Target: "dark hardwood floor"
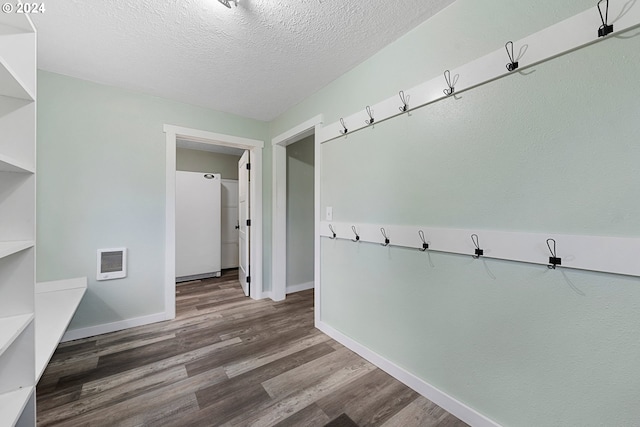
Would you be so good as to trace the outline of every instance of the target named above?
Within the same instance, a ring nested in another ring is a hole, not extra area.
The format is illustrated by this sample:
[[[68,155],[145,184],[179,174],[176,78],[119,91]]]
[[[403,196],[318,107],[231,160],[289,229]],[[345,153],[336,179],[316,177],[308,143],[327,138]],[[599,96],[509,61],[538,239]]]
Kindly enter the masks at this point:
[[[37,387],[37,406],[38,426],[329,426],[337,427],[358,426],[467,426],[456,418],[314,328],[313,321],[313,290],[292,294],[283,302],[275,303],[271,300],[253,301],[242,294],[236,271],[226,271],[221,278],[190,282],[177,286],[177,318],[173,320],[60,344]]]

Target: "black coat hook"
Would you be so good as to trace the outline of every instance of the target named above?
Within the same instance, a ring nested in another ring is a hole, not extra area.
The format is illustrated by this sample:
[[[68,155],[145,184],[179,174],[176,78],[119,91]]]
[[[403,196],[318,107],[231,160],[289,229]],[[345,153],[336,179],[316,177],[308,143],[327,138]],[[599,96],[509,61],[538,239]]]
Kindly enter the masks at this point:
[[[472,257],[476,259],[483,255],[483,249],[480,249],[479,243],[479,239],[477,234],[473,234],[472,233],[471,238],[476,248],[475,251],[475,255]]]
[[[340,122],[343,127],[343,129],[339,130],[340,133],[344,135],[348,132],[348,130],[346,126],[343,118],[340,118]]]
[[[556,252],[556,242],[554,239],[550,238],[546,241],[548,247],[551,254],[551,257],[549,257],[549,263],[548,268],[551,269],[555,269],[557,265],[561,265],[561,258],[557,257]],[[553,243],[553,250],[551,247],[550,241],[551,242]]]
[[[352,231],[354,232],[355,236],[355,241],[354,239],[350,239],[354,242],[358,242],[360,241],[360,237],[357,232],[355,226],[352,226]]]
[[[445,80],[448,86],[448,89],[443,89],[444,94],[448,96],[454,93],[455,90],[454,85],[455,82],[452,82],[449,70],[445,70],[444,75]]]
[[[506,64],[506,67],[508,71],[513,71],[518,68],[518,61],[515,61],[513,42],[509,41],[505,44],[505,48],[509,57],[510,63]]]
[[[402,112],[406,112],[408,109],[408,104],[410,96],[408,95],[405,96],[405,94],[403,90],[399,91],[399,96],[403,105],[398,109]]]
[[[384,246],[388,246],[390,243],[390,241],[388,237],[384,228],[380,228],[381,234],[383,235],[384,239],[384,243],[380,245]]]
[[[329,238],[331,239],[336,239],[337,236],[335,231],[332,225],[330,223],[328,226],[332,233],[332,237]]]
[[[603,17],[602,11],[600,7],[600,3],[605,0],[598,0],[597,6],[600,16],[602,23],[598,30],[598,37],[603,37],[613,32],[613,25],[608,25],[608,16],[609,0],[606,0],[606,5],[605,14]]]
[[[371,106],[366,106],[366,111],[369,117],[369,119],[364,122],[368,125],[369,125],[373,124],[375,120],[374,121],[373,113],[370,107]]]
[[[426,241],[424,233],[421,229],[420,231],[419,229],[418,234],[422,242],[422,248],[418,250],[425,252],[429,247],[429,245]]]

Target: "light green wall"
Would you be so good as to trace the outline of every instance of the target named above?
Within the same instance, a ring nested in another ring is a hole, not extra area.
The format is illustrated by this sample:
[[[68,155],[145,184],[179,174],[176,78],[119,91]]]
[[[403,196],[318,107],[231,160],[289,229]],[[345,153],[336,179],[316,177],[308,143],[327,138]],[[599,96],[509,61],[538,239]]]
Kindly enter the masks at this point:
[[[180,171],[203,172],[211,172],[221,174],[222,179],[227,179],[238,180],[238,162],[241,157],[232,155],[189,149],[177,148],[176,153],[176,169]]]
[[[84,276],[89,277],[89,288],[71,324],[74,329],[164,312],[165,145],[164,123],[263,140],[267,135],[267,124],[260,122],[189,105],[71,78],[47,72],[38,71],[37,200],[37,280],[42,281]],[[97,249],[122,246],[129,248],[128,278],[99,282],[95,281]],[[265,223],[271,223],[270,210],[265,212]]]
[[[365,107],[385,99],[401,90],[415,86],[442,74],[444,70],[465,64],[503,46],[507,40],[517,40],[595,6],[594,2],[585,0],[542,0],[534,2],[503,0],[457,0],[434,17],[414,29],[350,71],[283,114],[270,124],[272,136],[278,135],[320,114],[324,115],[325,123],[335,122],[341,117],[349,115],[357,111],[364,111]]]
[[[638,181],[640,114],[640,57],[630,54],[640,49],[637,29],[622,37],[610,39],[429,106],[322,145],[321,207],[333,206],[335,221],[628,236],[640,237],[640,192],[633,183]],[[498,260],[477,260],[463,256],[323,239],[321,245],[322,321],[504,426],[563,426],[636,425],[640,412],[634,398],[640,393],[639,342],[636,331],[640,330],[640,278],[545,267]],[[276,135],[322,112],[327,124],[468,61],[593,6],[590,1],[524,2],[458,0],[450,7],[271,123],[271,133]]]
[[[314,223],[314,135],[286,147],[287,157],[287,280],[287,286],[306,284],[314,280],[314,236],[315,232]]]

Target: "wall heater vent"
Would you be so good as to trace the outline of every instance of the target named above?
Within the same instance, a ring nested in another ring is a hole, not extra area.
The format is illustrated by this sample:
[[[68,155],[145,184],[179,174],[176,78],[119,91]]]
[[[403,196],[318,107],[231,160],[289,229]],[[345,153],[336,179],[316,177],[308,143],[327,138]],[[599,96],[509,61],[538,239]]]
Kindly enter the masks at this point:
[[[127,276],[127,248],[112,248],[110,249],[99,249],[97,252],[97,281],[123,278]]]

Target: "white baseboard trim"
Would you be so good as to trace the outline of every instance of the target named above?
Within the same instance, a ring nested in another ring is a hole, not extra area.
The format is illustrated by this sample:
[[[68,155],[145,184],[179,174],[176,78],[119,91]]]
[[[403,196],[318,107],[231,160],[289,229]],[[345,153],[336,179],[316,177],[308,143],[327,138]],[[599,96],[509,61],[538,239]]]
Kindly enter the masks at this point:
[[[309,282],[295,285],[287,285],[286,288],[286,294],[288,294],[302,291],[315,288],[314,287],[314,282],[313,281]]]
[[[154,314],[130,319],[82,328],[69,330],[63,335],[61,342],[70,341],[94,336],[117,331],[167,320],[172,319],[164,312]]]
[[[370,362],[433,402],[468,424],[472,426],[485,427],[500,427],[500,425],[459,401],[412,374],[357,342],[323,322],[319,321],[315,326],[321,331]]]

